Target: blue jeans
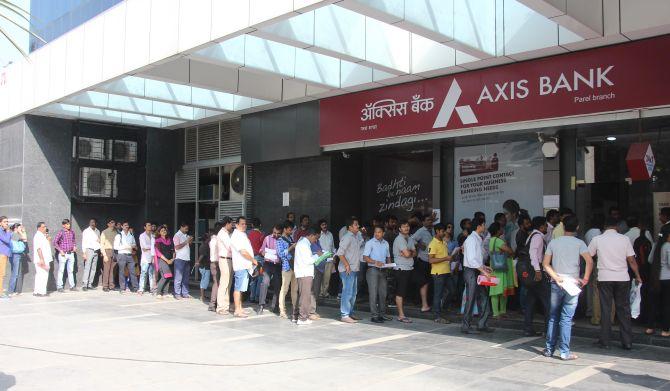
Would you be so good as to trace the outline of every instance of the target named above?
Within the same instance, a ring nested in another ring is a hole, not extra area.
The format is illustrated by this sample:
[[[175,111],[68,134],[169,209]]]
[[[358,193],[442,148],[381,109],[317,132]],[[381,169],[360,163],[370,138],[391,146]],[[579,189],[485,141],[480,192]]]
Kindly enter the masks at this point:
[[[456,282],[451,273],[445,273],[447,274],[432,275],[434,284],[433,307],[433,312],[436,318],[441,317],[442,309],[442,298],[445,297],[444,303],[447,307],[456,291]],[[446,289],[446,295],[444,294]]]
[[[174,264],[174,290],[175,296],[179,296],[186,297],[189,295],[188,282],[190,274],[190,268],[189,270],[190,261],[179,259],[175,259]]]
[[[11,269],[11,275],[8,293],[20,293],[21,289],[20,284],[16,285],[18,280],[21,272],[21,262],[23,254],[21,253],[13,253],[10,259]]]
[[[554,282],[551,282],[550,310],[547,332],[546,349],[553,354],[556,348],[557,342],[561,357],[564,358],[570,355],[570,345],[572,321],[578,302],[579,295],[571,296],[563,289]]]
[[[63,278],[66,267],[67,267],[68,277],[68,283],[71,289],[75,287],[74,272],[75,254],[73,253],[66,254],[58,253],[58,259],[59,265],[57,282],[57,289],[63,289],[64,283]]]
[[[201,275],[200,285],[200,289],[207,289],[209,285],[210,279],[211,271],[209,267],[207,268],[201,267],[200,266],[199,271]]]
[[[340,272],[340,276],[342,283],[341,306],[341,317],[348,317],[352,315],[356,299],[357,291],[357,278],[358,272],[351,271],[347,276],[346,272]]]
[[[141,262],[141,268],[139,286],[139,291],[143,292],[145,287],[147,276],[148,274],[149,282],[150,292],[153,292],[155,288],[155,267],[153,262],[149,263]]]

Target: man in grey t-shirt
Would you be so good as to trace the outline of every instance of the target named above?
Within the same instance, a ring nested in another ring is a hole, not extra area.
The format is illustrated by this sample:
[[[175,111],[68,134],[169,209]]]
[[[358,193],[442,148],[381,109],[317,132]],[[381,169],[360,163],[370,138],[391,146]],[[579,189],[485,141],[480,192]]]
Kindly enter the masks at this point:
[[[411,320],[404,315],[403,301],[407,294],[407,287],[411,278],[414,262],[413,256],[416,256],[416,248],[414,240],[409,235],[410,227],[408,221],[403,221],[400,225],[399,235],[395,239],[393,243],[393,254],[396,267],[394,273],[396,284],[396,289],[395,300],[398,311],[398,320],[405,323],[411,323]]]
[[[571,295],[567,290],[568,284],[576,283],[581,286],[585,286],[588,282],[593,266],[593,261],[586,245],[583,241],[575,237],[578,227],[578,219],[574,216],[570,215],[563,220],[565,234],[551,241],[546,250],[543,262],[544,269],[552,279],[551,287],[550,310],[547,333],[546,346],[543,355],[547,357],[552,357],[557,344],[560,351],[561,360],[573,360],[579,358],[570,352],[570,344],[572,320],[577,306],[579,294]],[[584,277],[580,280],[580,256],[586,261],[586,267]]]

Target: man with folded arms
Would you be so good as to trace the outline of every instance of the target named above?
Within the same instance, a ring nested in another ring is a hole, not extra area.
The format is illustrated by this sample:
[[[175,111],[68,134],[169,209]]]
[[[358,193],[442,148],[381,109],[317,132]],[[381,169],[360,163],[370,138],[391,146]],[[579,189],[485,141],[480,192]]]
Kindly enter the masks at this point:
[[[365,245],[363,253],[363,258],[367,264],[366,278],[368,286],[370,307],[371,311],[371,321],[374,323],[382,323],[393,319],[386,316],[387,279],[384,265],[390,262],[390,256],[389,245],[384,238],[384,229],[380,226],[374,227],[374,237],[368,241]]]

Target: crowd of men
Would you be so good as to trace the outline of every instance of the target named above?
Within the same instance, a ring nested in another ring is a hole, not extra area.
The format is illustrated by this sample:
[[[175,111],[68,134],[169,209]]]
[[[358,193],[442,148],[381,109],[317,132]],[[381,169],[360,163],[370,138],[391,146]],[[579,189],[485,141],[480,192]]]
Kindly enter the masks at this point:
[[[99,268],[102,291],[150,293],[160,300],[170,294],[175,300],[188,299],[190,273],[197,269],[200,286],[200,299],[208,303],[208,309],[220,315],[244,318],[250,315],[242,306],[245,294],[261,314],[267,309],[302,326],[319,319],[317,305],[320,298],[338,296],[341,322],[353,324],[361,321],[353,309],[366,290],[372,323],[392,321],[387,304],[395,304],[398,322],[413,323],[404,311],[407,300],[417,299],[422,313],[430,313],[438,324],[450,323],[449,313],[462,313],[461,330],[465,334],[494,332],[488,325],[489,317],[505,318],[508,305],[517,305],[524,316],[524,335],[531,336],[546,335],[545,357],[557,352],[563,361],[578,358],[570,349],[571,327],[580,296],[586,296],[587,314],[602,329],[596,345],[609,350],[613,317],[619,321],[621,348],[632,349],[632,329],[630,295],[631,283],[642,284],[643,275],[649,286],[643,293],[642,304],[648,335],[660,324],[662,337],[670,337],[670,244],[670,208],[664,208],[658,217],[663,225],[658,241],[634,217],[623,222],[619,209],[612,208],[608,217],[595,216],[583,240],[577,237],[581,225],[571,209],[551,210],[545,216],[531,217],[515,200],[507,200],[490,224],[482,211],[460,222],[460,234],[456,237],[453,224],[434,223],[437,215],[416,213],[401,222],[395,216],[375,217],[369,225],[352,216],[338,232],[337,243],[324,218],[313,227],[309,216],[288,214],[285,223],[274,225],[268,235],[262,232],[260,219],[225,217],[203,236],[197,258],[192,261],[190,227],[183,222],[173,236],[167,226],[146,222],[137,240],[127,221],[106,220],[106,227],[101,233],[94,218],[82,233],[83,274],[81,290],[96,289],[96,272]],[[52,239],[44,222],[39,222],[32,243],[32,260],[36,267],[34,296],[46,296],[54,249],[57,255],[56,291],[64,293],[66,279],[70,290],[77,290],[74,274],[78,242],[68,219]],[[0,217],[0,282],[4,275],[6,261],[27,250],[28,239],[20,224],[9,227],[6,217]],[[534,330],[533,315],[539,307],[545,318],[543,330]],[[17,294],[15,266],[13,261],[9,295]],[[288,312],[285,297],[290,294],[291,306]]]

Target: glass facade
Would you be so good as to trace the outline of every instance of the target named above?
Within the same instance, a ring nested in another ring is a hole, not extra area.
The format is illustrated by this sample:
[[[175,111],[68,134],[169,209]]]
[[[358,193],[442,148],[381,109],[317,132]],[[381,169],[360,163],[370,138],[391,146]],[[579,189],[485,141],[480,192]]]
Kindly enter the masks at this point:
[[[122,1],[122,0],[32,0],[30,7],[31,21],[33,28],[47,43],[55,39],[80,25]],[[30,52],[34,51],[45,44],[31,36],[29,48]]]

